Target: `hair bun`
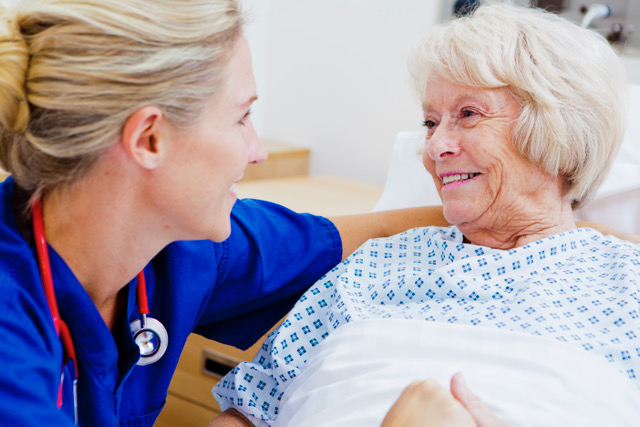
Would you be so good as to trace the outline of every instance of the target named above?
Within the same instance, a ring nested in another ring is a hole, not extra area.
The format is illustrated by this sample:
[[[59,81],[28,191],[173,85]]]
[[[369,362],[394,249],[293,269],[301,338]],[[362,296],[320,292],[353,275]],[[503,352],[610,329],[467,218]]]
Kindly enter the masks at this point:
[[[0,125],[7,131],[14,133],[19,133],[26,130],[29,119],[29,112],[25,90],[25,82],[29,58],[28,48],[26,42],[19,30],[13,10],[0,4]]]

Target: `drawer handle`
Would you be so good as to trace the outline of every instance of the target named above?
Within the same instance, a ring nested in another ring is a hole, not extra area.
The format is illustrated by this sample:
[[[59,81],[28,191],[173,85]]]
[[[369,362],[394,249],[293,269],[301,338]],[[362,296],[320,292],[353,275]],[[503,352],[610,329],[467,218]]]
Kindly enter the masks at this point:
[[[237,365],[240,361],[221,354],[208,349],[203,349],[203,357],[202,372],[207,375],[220,379],[223,377]]]

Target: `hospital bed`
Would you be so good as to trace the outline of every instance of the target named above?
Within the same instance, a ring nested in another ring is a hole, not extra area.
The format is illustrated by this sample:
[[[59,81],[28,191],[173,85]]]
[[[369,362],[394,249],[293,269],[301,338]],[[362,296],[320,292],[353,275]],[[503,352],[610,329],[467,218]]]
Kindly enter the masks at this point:
[[[263,198],[283,204],[295,210],[330,216],[401,207],[441,204],[430,177],[423,167],[421,158],[424,141],[423,132],[398,132],[392,151],[392,160],[384,187],[327,176],[299,177],[261,180],[240,183],[237,188],[241,197]],[[640,118],[640,85],[629,86],[629,114],[631,118],[623,146],[610,176],[601,188],[592,204],[577,214],[578,219],[607,223],[614,227],[628,231],[640,233],[640,122],[632,117]],[[222,355],[222,360],[237,362],[251,359],[260,344],[245,352],[208,342],[200,337],[189,338],[198,342],[192,352],[186,355],[183,365],[190,372],[176,375],[173,385],[173,393],[188,389],[190,395],[196,396],[207,402],[211,401],[210,390],[216,379],[199,373],[212,358]],[[186,420],[184,411],[173,406],[170,394],[165,412],[174,412],[174,419]],[[212,416],[212,412],[206,412],[199,423]],[[195,415],[193,408],[188,413]]]
[[[400,389],[417,375],[435,377],[444,384],[453,372],[461,369],[471,375],[478,392],[499,409],[499,402],[509,400],[511,409],[498,415],[510,421],[509,413],[536,415],[537,425],[570,425],[582,416],[581,425],[603,425],[589,423],[594,417],[601,421],[615,418],[612,425],[634,425],[639,418],[640,397],[635,387],[610,366],[581,350],[547,339],[501,330],[417,321],[409,329],[405,320],[374,319],[346,325],[336,330],[315,352],[309,364],[282,397],[279,417],[274,425],[370,425],[384,414],[384,410]],[[633,118],[640,117],[640,86],[630,85],[629,90],[629,127],[620,152],[609,175],[592,202],[576,213],[577,219],[600,222],[624,231],[640,233],[640,123]],[[391,163],[383,193],[373,210],[439,204],[440,200],[421,161],[424,138],[423,132],[401,132],[396,136]],[[410,352],[402,345],[406,342],[416,342],[417,348]],[[601,402],[585,411],[584,402]],[[506,376],[510,381],[495,381]],[[565,399],[577,395],[582,399]],[[356,412],[352,408],[368,408]],[[537,400],[534,396],[547,396]]]

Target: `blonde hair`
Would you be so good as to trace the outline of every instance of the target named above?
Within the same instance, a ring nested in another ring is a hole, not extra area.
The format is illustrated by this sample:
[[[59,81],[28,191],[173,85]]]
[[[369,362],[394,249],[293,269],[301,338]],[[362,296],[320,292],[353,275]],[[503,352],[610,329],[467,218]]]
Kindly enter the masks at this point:
[[[242,31],[242,15],[236,0],[25,0],[16,10],[2,9],[0,26],[0,166],[13,174],[19,186],[36,195],[54,186],[71,182],[87,170],[107,147],[117,141],[128,117],[144,105],[158,105],[175,126],[186,128],[199,118],[203,105],[224,85],[224,71],[235,43]]]
[[[565,177],[568,189],[566,196],[575,209],[591,198],[604,179],[621,144],[626,127],[625,100],[624,95],[626,80],[620,60],[606,41],[595,32],[580,27],[563,18],[540,9],[512,6],[500,3],[491,3],[480,6],[470,17],[462,18],[437,26],[432,33],[418,44],[410,60],[410,69],[418,95],[424,97],[430,73],[435,73],[455,83],[477,88],[507,88],[521,105],[521,113],[513,128],[512,137],[515,148],[523,157],[540,166],[550,175]]]

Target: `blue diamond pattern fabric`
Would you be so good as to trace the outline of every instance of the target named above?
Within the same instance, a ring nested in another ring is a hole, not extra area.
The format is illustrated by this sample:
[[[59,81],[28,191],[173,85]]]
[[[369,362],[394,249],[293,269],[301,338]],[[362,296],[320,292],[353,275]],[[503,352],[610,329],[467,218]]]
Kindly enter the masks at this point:
[[[302,296],[280,327],[269,336],[252,362],[240,364],[219,382],[212,392],[223,408],[233,407],[260,420],[274,420],[278,414],[280,400],[285,390],[299,375],[313,351],[332,331],[347,323],[372,318],[403,318],[448,323],[456,323],[523,332],[552,338],[579,347],[608,361],[640,387],[640,247],[587,228],[576,229],[509,250],[500,250],[463,243],[463,236],[456,227],[441,228],[428,227],[415,229],[387,238],[370,240],[344,261],[329,272]]]

